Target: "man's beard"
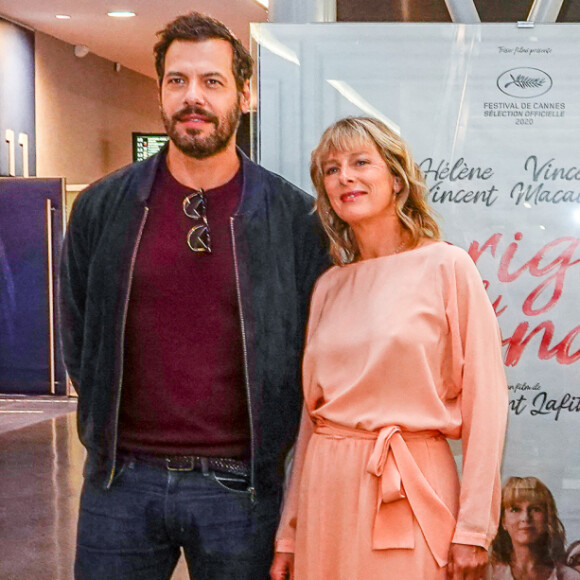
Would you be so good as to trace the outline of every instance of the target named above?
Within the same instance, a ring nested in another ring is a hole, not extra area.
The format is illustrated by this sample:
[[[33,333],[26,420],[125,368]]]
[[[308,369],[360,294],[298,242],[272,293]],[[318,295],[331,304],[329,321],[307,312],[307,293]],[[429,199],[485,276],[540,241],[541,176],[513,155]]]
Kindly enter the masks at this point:
[[[199,106],[187,106],[178,111],[169,119],[161,105],[161,113],[166,132],[176,147],[186,155],[198,159],[204,159],[212,156],[222,151],[226,148],[237,129],[241,114],[239,94],[235,104],[221,119]],[[200,137],[201,129],[187,129],[186,134],[179,133],[176,127],[180,117],[193,114],[202,115],[215,126],[215,130],[205,138]]]

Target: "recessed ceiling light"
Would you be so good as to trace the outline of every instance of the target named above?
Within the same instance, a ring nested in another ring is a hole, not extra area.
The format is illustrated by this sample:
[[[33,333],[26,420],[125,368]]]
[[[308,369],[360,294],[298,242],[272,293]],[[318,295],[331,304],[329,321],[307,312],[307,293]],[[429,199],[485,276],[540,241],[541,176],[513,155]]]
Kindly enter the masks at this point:
[[[57,14],[56,17],[58,19],[67,20],[71,19],[71,17],[70,15],[62,14]]]
[[[122,18],[130,18],[136,16],[136,13],[132,11],[111,11],[106,14],[111,17]]]

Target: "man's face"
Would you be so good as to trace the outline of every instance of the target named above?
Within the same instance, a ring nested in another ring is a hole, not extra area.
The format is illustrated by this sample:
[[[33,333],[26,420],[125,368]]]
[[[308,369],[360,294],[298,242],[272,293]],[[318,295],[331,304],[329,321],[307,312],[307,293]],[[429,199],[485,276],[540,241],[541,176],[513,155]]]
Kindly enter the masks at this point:
[[[165,59],[165,70],[160,89],[160,104],[163,121],[168,135],[177,148],[187,155],[197,159],[204,159],[225,150],[229,146],[235,146],[233,141],[241,113],[249,111],[249,90],[248,83],[238,92],[232,68],[233,51],[229,42],[219,39],[212,39],[197,42],[175,40],[168,48]]]

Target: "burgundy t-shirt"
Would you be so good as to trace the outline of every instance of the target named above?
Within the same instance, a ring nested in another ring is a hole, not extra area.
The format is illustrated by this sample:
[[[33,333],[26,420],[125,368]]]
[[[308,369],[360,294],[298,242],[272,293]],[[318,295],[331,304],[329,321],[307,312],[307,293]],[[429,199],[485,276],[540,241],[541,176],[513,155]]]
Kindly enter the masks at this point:
[[[124,370],[120,414],[119,446],[122,451],[158,455],[193,455],[244,458],[249,455],[249,426],[243,367],[243,351],[236,290],[230,220],[240,200],[242,185],[241,169],[231,181],[221,187],[205,192],[212,253],[193,252],[185,242],[190,228],[198,222],[186,216],[182,208],[183,199],[194,191],[175,180],[163,161],[159,168],[148,204],[150,209],[136,258],[126,324]]]

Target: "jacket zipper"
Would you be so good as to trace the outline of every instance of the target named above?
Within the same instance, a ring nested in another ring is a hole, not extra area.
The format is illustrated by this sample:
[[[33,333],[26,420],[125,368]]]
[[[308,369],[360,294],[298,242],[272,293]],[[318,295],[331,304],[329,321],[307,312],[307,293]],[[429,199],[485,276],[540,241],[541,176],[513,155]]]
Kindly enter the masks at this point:
[[[129,281],[125,297],[120,342],[120,366],[117,395],[115,420],[114,425],[113,450],[113,461],[107,484],[107,490],[111,487],[115,475],[116,465],[119,416],[120,412],[121,394],[123,377],[124,353],[124,339],[129,301],[135,265],[138,251],[147,218],[150,209],[146,206],[142,217],[138,234],[131,258],[129,273]]]
[[[255,459],[254,448],[254,434],[253,415],[251,401],[251,395],[249,381],[248,361],[247,352],[247,341],[245,329],[245,323],[242,305],[239,271],[235,235],[234,216],[230,220],[235,277],[237,298],[242,338],[242,342],[244,365],[244,375],[247,399],[247,405],[249,417],[250,435],[250,450],[251,454],[250,473],[250,485],[249,490],[251,502],[254,503],[256,494],[255,485],[255,474],[254,463]]]

